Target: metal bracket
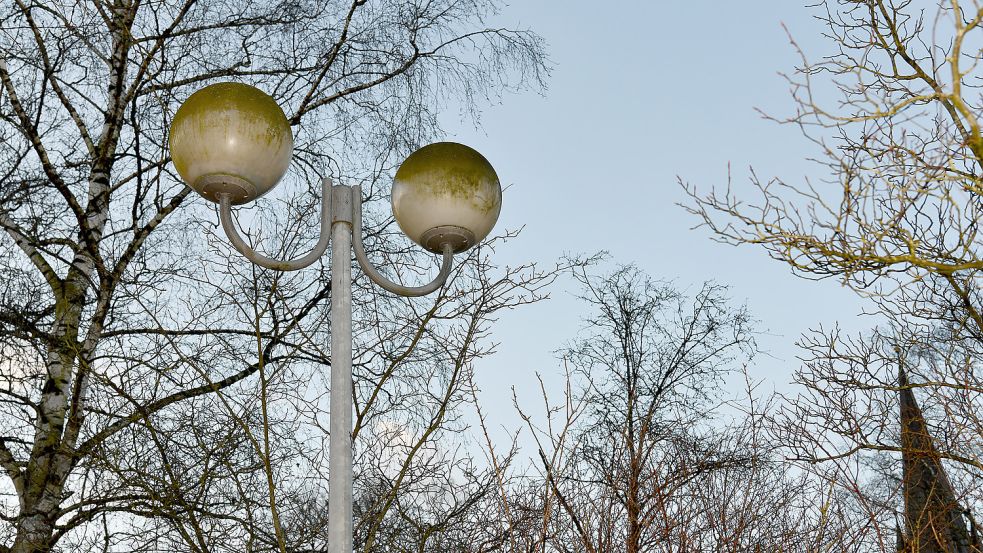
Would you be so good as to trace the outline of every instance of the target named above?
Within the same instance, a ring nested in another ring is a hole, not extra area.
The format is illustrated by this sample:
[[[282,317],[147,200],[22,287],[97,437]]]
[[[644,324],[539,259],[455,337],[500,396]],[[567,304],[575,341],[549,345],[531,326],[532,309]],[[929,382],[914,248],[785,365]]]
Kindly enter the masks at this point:
[[[332,212],[333,188],[348,188],[346,187],[333,187],[330,179],[326,178],[322,180],[322,203],[320,215],[320,223],[319,240],[312,250],[304,256],[291,260],[280,260],[268,257],[252,249],[241,237],[236,229],[231,210],[233,199],[229,193],[223,193],[218,195],[220,218],[224,230],[234,248],[254,263],[266,268],[285,271],[296,270],[309,266],[318,260],[327,249],[331,235],[329,222]],[[352,212],[349,207],[348,213]]]
[[[353,224],[353,210],[352,187],[343,185],[333,185],[330,190],[332,207],[330,225],[339,222],[346,223],[351,227]]]
[[[396,283],[383,276],[374,266],[366,255],[362,241],[361,214],[361,190],[359,185],[351,186],[353,206],[352,212],[354,216],[353,229],[353,247],[356,258],[364,273],[374,282],[386,290],[399,295],[410,297],[416,297],[426,295],[443,286],[449,276],[452,269],[454,252],[450,243],[445,242],[442,248],[442,263],[438,274],[433,281],[423,286],[411,287]]]

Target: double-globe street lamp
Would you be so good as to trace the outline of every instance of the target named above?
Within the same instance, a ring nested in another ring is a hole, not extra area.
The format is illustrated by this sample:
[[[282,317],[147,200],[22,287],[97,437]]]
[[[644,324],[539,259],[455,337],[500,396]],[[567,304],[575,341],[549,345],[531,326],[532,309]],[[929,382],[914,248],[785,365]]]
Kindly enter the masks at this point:
[[[333,185],[330,179],[323,178],[319,240],[308,254],[292,260],[276,260],[251,249],[237,232],[231,206],[249,203],[272,189],[287,171],[293,150],[293,134],[283,111],[271,97],[253,86],[228,82],[210,85],[192,94],[179,108],[170,128],[170,147],[173,164],[184,181],[206,199],[219,204],[221,224],[233,246],[255,264],[275,270],[299,270],[317,261],[333,241],[331,256],[331,342],[328,553],[349,553],[353,552],[352,478],[352,390],[351,249],[365,274],[384,289],[403,296],[425,296],[443,285],[451,271],[453,255],[466,250],[488,235],[500,214],[502,190],[494,169],[482,155],[465,145],[443,142],[424,146],[410,155],[397,170],[392,189],[392,211],[402,231],[420,246],[443,257],[439,274],[430,284],[410,288],[387,279],[371,264],[364,251],[361,234],[361,187]]]

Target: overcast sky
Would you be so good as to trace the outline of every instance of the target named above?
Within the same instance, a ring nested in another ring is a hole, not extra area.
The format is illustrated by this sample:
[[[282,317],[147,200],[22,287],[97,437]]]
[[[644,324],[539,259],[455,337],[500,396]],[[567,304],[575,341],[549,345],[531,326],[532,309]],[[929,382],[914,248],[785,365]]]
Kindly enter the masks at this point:
[[[862,305],[854,293],[834,281],[810,281],[794,277],[787,267],[749,246],[736,248],[712,242],[706,229],[690,230],[698,222],[675,204],[684,200],[676,175],[703,188],[725,183],[730,163],[736,191],[753,200],[747,176],[752,165],[761,177],[779,176],[791,182],[821,176],[820,169],[804,159],[814,152],[795,128],[764,121],[754,108],[780,115],[790,113],[794,107],[779,71],[791,71],[798,58],[782,27],[783,23],[806,52],[820,53],[829,48],[811,11],[798,1],[698,2],[523,0],[504,8],[503,21],[535,30],[545,38],[555,67],[546,94],[529,93],[509,96],[484,111],[479,130],[450,112],[444,120],[449,139],[476,147],[494,164],[506,189],[499,229],[526,227],[519,238],[495,254],[500,263],[514,265],[531,259],[548,264],[566,253],[611,252],[611,263],[635,263],[654,277],[673,281],[681,289],[696,290],[705,279],[728,285],[736,303],[746,302],[766,334],[758,341],[772,356],[757,358],[751,374],[780,389],[785,388],[797,363],[794,342],[804,330],[838,322],[847,329],[869,328],[874,322],[858,315]],[[516,385],[522,398],[535,399],[535,371],[554,381],[559,367],[554,351],[576,336],[585,307],[571,296],[575,289],[568,279],[555,286],[552,300],[502,317],[494,329],[500,352],[478,366],[483,405],[504,424],[513,424],[510,386]]]

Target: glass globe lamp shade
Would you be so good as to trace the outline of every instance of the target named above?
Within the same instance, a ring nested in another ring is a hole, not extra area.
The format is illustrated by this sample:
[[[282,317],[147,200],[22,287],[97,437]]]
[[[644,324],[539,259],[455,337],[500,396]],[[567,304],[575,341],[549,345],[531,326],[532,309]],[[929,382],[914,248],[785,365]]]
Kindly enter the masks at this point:
[[[210,85],[194,93],[179,108],[170,127],[170,151],[175,168],[187,184],[207,199],[217,203],[221,194],[229,194],[232,204],[242,204],[258,198],[273,188],[286,172],[292,155],[293,143],[292,131],[283,111],[271,97],[255,87],[240,83],[225,82]]]
[[[392,205],[395,218],[401,229],[409,238],[429,251],[441,254],[445,244],[451,244],[455,253],[464,251],[484,239],[494,227],[501,211],[502,191],[499,179],[491,164],[478,152],[465,145],[449,142],[439,142],[422,147],[408,156],[397,170],[392,191]]]

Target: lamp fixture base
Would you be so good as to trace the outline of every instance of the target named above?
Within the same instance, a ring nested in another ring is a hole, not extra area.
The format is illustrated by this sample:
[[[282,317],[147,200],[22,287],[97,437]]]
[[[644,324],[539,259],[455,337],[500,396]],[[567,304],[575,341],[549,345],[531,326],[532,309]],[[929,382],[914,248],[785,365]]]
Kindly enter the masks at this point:
[[[454,253],[462,252],[476,243],[474,232],[462,227],[451,225],[435,227],[424,232],[420,238],[420,244],[427,250],[434,253],[442,254],[445,244],[451,244]]]
[[[239,205],[247,203],[257,198],[256,189],[250,182],[243,178],[227,174],[208,174],[200,177],[195,181],[192,187],[201,195],[212,202],[219,203],[221,195],[228,195],[230,199],[230,204]]]

